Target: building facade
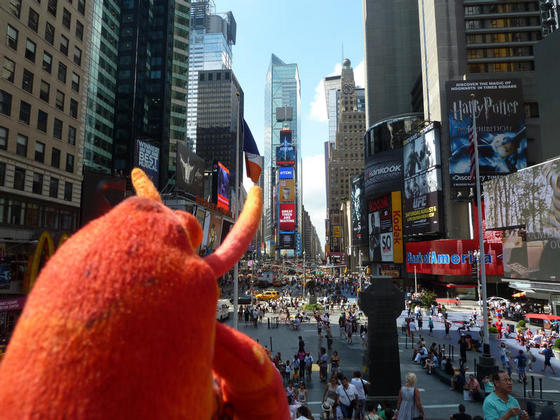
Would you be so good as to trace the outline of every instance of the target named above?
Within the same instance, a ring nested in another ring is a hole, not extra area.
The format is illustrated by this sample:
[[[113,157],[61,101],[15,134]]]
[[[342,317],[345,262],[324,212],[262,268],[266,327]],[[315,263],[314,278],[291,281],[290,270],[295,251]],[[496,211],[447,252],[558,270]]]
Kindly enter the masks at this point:
[[[209,70],[232,69],[232,47],[236,41],[236,22],[231,11],[218,16],[213,9],[213,1],[206,0],[191,1],[191,20],[189,54],[189,72],[187,118],[187,144],[192,150],[196,150],[196,145],[198,78],[198,71]]]
[[[2,278],[0,294],[23,294],[27,263],[42,233],[46,231],[55,240],[76,230],[79,222],[82,174],[82,160],[89,64],[90,23],[92,19],[92,3],[81,0],[72,3],[53,0],[45,1],[11,0],[0,3],[0,29],[3,33],[3,40],[0,44],[0,59],[3,63],[0,81],[0,238],[0,260]]]
[[[265,118],[264,151],[265,166],[264,171],[264,191],[263,228],[268,250],[277,242],[278,227],[274,217],[274,201],[273,192],[277,174],[276,154],[276,148],[280,146],[280,131],[284,129],[291,131],[291,140],[295,149],[296,159],[295,169],[296,177],[295,181],[296,231],[301,234],[303,226],[302,197],[301,133],[301,91],[298,67],[295,63],[288,64],[273,54],[266,77],[265,94]],[[280,107],[291,109],[291,115],[279,122],[277,118],[277,111]]]

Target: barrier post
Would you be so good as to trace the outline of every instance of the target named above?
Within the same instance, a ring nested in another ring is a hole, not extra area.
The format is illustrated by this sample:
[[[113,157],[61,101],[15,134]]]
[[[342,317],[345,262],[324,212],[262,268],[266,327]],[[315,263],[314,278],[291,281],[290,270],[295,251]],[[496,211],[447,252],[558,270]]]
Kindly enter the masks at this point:
[[[531,376],[531,394],[533,398],[535,395],[535,385],[534,376]]]

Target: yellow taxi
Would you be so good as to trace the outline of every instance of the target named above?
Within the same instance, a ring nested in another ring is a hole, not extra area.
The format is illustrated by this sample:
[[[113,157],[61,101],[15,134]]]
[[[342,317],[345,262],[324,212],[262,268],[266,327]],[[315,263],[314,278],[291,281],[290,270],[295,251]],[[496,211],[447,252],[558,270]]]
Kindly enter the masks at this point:
[[[266,300],[264,301],[270,300],[274,300],[278,299],[280,295],[279,295],[278,291],[272,290],[267,290],[255,296],[259,300]]]

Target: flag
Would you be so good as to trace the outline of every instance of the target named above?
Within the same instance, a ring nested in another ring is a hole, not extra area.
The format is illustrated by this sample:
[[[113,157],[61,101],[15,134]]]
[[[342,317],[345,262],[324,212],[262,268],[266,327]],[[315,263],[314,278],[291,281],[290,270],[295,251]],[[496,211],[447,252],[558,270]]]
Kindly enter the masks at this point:
[[[470,177],[471,181],[475,179],[476,171],[475,143],[476,129],[474,124],[468,127],[469,143],[468,149],[470,156]]]
[[[258,183],[264,164],[264,160],[263,156],[260,156],[258,149],[253,136],[249,127],[244,119],[244,142],[243,149],[245,153],[245,160],[247,176],[255,183]]]

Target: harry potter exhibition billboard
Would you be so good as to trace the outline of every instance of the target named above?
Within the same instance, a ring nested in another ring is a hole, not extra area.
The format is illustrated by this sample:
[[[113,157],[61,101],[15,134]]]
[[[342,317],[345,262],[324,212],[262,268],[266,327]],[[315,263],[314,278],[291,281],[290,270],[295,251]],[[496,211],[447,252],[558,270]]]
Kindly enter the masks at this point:
[[[452,186],[457,187],[473,186],[475,181],[470,179],[470,161],[468,128],[473,122],[473,109],[476,122],[481,181],[485,181],[496,177],[514,172],[527,166],[526,152],[527,148],[526,127],[524,119],[523,97],[521,90],[521,81],[510,79],[506,80],[486,80],[450,81],[446,83],[450,140],[449,168]]]

